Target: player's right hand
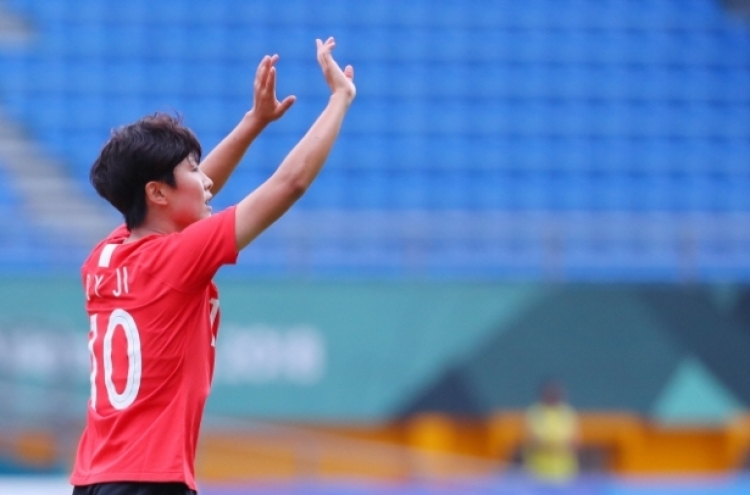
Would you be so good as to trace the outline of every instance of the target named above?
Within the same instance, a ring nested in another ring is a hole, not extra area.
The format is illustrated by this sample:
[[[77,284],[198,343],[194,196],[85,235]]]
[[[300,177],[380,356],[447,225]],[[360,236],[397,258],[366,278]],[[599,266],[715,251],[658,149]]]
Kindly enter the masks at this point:
[[[279,119],[292,105],[295,101],[295,96],[287,96],[283,101],[279,102],[276,95],[276,69],[275,64],[278,59],[278,55],[265,56],[261,61],[258,67],[254,84],[254,100],[251,112],[258,119],[265,124]]]
[[[347,65],[343,72],[332,56],[332,51],[335,46],[335,41],[333,37],[329,37],[324,43],[321,39],[316,39],[317,51],[317,58],[326,81],[334,95],[341,95],[346,98],[346,102],[351,102],[354,98],[356,94],[356,88],[353,81],[354,74],[354,70],[351,65]]]

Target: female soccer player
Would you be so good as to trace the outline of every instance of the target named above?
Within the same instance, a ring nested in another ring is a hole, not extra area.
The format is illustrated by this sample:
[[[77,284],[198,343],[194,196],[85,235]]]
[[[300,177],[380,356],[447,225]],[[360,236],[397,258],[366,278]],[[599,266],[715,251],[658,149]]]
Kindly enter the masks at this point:
[[[222,265],[235,263],[238,252],[286,212],[312,183],[328,156],[356,92],[351,65],[342,71],[330,54],[336,43],[331,37],[326,41],[317,40],[317,58],[332,94],[323,112],[268,180],[234,206],[212,216],[208,201],[220,190],[254,139],[269,123],[281,117],[295,101],[293,96],[278,102],[275,92],[277,56],[265,56],[258,67],[254,87],[254,105],[239,124],[201,163],[201,147],[193,133],[170,116],[159,114],[147,117],[114,132],[91,169],[91,180],[97,192],[122,213],[126,222],[95,247],[81,269],[90,321],[91,391],[86,427],[81,439],[71,479],[74,495],[181,494],[196,493],[194,462],[200,424],[213,373],[219,317],[219,295],[212,279]]]

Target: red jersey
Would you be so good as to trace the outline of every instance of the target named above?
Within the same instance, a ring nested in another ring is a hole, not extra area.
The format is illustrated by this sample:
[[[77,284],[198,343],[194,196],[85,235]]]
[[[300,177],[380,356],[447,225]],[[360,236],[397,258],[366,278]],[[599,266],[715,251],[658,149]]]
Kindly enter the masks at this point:
[[[89,347],[91,358],[91,390],[86,427],[81,438],[71,479],[73,485],[123,481],[183,482],[196,491],[194,464],[199,428],[214,369],[215,345],[219,322],[218,291],[211,279],[222,265],[234,263],[237,257],[234,207],[188,226],[182,232],[166,235],[152,235],[130,243],[123,243],[130,233],[122,226],[96,246],[82,268],[87,310],[90,320]]]

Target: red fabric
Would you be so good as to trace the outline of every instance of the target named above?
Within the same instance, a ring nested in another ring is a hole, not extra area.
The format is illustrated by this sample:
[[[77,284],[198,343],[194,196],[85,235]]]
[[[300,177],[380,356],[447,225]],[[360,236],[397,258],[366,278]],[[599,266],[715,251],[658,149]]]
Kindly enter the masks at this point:
[[[183,482],[196,491],[194,461],[200,424],[214,369],[215,340],[219,324],[218,291],[211,279],[222,265],[235,263],[237,256],[234,207],[193,224],[180,233],[149,236],[135,242],[122,244],[129,234],[125,228],[118,228],[96,247],[83,265],[82,273],[88,316],[97,323],[89,332],[89,349],[93,351],[92,369],[93,385],[85,429],[80,442],[70,483],[76,485],[122,481]],[[111,249],[109,264],[104,258]]]

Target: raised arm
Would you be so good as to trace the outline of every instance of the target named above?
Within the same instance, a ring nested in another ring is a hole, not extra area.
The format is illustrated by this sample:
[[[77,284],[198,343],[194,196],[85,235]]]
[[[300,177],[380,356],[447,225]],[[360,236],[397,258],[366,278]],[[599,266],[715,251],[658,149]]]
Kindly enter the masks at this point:
[[[353,82],[353,68],[349,65],[342,71],[333,58],[331,52],[336,45],[332,37],[324,42],[317,40],[317,58],[332,94],[326,107],[305,135],[285,158],[271,177],[237,205],[235,216],[237,248],[242,249],[280,217],[299,199],[311,184],[321,169],[337,137],[346,113],[357,92]]]
[[[281,117],[291,106],[295,100],[295,96],[288,96],[281,103],[276,98],[276,71],[275,64],[278,59],[278,55],[264,57],[261,61],[256,72],[254,87],[254,101],[253,108],[247,112],[240,122],[206,157],[200,165],[201,170],[214,182],[210,192],[215,195],[221,190],[253,141],[269,123]]]

